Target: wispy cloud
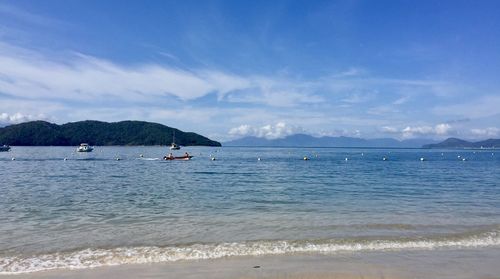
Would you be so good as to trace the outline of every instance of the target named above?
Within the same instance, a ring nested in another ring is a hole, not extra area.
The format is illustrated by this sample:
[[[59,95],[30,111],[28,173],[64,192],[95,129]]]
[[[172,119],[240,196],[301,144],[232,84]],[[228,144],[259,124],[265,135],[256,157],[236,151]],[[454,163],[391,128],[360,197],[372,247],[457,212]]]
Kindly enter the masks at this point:
[[[238,77],[215,71],[203,71],[193,72],[151,64],[132,66],[126,66],[118,65],[109,61],[79,54],[68,57],[69,63],[59,62],[42,57],[38,54],[23,50],[7,53],[13,48],[6,48],[0,45],[0,91],[17,97],[38,99],[55,98],[65,100],[76,100],[85,102],[97,97],[110,99],[136,101],[152,99],[164,96],[174,96],[182,100],[191,100],[205,95],[213,91],[223,94],[241,87],[245,85],[245,81]]]
[[[0,3],[0,16],[15,19],[29,24],[47,26],[55,27],[63,25],[65,26],[69,24],[68,23],[52,18],[54,17],[49,17],[33,12],[10,5],[4,3]]]
[[[495,115],[500,116],[500,95],[496,94],[490,94],[486,95],[480,96],[469,101],[460,103],[458,104],[440,105],[434,108],[433,110],[436,114],[440,115],[453,116],[459,118],[477,118],[493,116]]]

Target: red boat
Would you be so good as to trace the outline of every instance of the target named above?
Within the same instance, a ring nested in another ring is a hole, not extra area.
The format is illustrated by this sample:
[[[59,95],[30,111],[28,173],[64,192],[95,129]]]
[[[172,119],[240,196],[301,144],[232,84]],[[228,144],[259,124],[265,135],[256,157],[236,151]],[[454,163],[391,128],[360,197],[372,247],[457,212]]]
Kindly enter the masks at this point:
[[[172,157],[164,156],[163,159],[166,160],[189,160],[194,156],[186,156],[176,157]]]

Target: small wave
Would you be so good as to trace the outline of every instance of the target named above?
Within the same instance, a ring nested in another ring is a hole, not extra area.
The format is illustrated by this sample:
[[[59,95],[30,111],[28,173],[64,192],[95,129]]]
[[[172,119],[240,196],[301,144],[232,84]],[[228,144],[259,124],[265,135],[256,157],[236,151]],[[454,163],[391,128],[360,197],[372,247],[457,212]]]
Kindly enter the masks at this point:
[[[463,234],[444,237],[385,240],[380,239],[376,240],[341,240],[259,241],[232,243],[200,244],[194,244],[183,246],[153,247],[141,247],[102,249],[87,249],[71,252],[64,252],[32,256],[10,256],[0,258],[0,274],[18,274],[58,269],[79,269],[128,264],[171,262],[182,260],[199,260],[238,256],[280,255],[302,253],[318,253],[327,254],[345,252],[416,250],[430,250],[448,248],[475,248],[500,246],[500,235],[497,230],[478,234]]]
[[[160,158],[139,158],[139,160],[149,161],[153,161],[160,160]]]

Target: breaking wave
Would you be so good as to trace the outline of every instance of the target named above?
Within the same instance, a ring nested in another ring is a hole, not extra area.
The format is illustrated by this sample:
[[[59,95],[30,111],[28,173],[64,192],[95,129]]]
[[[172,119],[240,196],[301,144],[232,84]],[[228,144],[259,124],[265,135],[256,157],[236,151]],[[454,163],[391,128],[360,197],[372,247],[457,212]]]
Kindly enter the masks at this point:
[[[351,239],[309,240],[290,241],[284,240],[240,242],[232,243],[195,244],[160,247],[129,247],[106,249],[87,249],[70,252],[62,252],[31,256],[6,256],[0,257],[0,274],[18,274],[57,269],[77,269],[128,264],[157,263],[184,260],[199,260],[238,256],[280,255],[302,253],[320,253],[327,254],[347,252],[380,251],[425,250],[452,248],[475,248],[500,246],[500,234],[498,230],[485,232],[423,238],[370,239]]]

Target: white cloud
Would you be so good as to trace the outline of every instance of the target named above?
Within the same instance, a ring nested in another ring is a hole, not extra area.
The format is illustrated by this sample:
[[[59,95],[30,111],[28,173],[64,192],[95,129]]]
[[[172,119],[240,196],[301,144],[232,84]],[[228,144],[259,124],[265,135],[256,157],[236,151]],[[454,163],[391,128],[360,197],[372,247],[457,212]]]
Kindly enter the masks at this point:
[[[279,122],[274,125],[270,124],[259,127],[255,127],[246,124],[230,129],[229,134],[232,136],[242,137],[247,136],[253,136],[262,138],[273,139],[282,138],[291,135],[304,132],[304,128],[297,126],[289,125],[284,122]]]
[[[395,135],[401,138],[405,139],[417,137],[427,137],[431,136],[431,137],[435,136],[442,137],[449,136],[455,134],[456,132],[450,124],[446,123],[442,123],[434,126],[425,125],[419,126],[407,126],[403,129],[391,126],[385,126],[381,127],[380,131],[384,133],[391,134]]]
[[[500,129],[495,127],[487,127],[489,128],[479,129],[472,129],[470,130],[471,134],[475,137],[485,138],[486,137],[499,137],[500,135]]]
[[[10,114],[3,112],[4,113],[0,113],[0,127],[7,126],[7,125],[16,124],[29,121],[40,120],[50,120],[48,119],[50,118],[43,114],[35,115],[27,115],[19,113]]]
[[[438,124],[434,127],[434,131],[436,135],[447,135],[451,132],[453,131],[452,126],[446,123],[440,123],[442,124]]]
[[[394,134],[400,133],[400,130],[398,128],[389,126],[383,126],[385,127],[381,127],[381,131],[385,133]]]

